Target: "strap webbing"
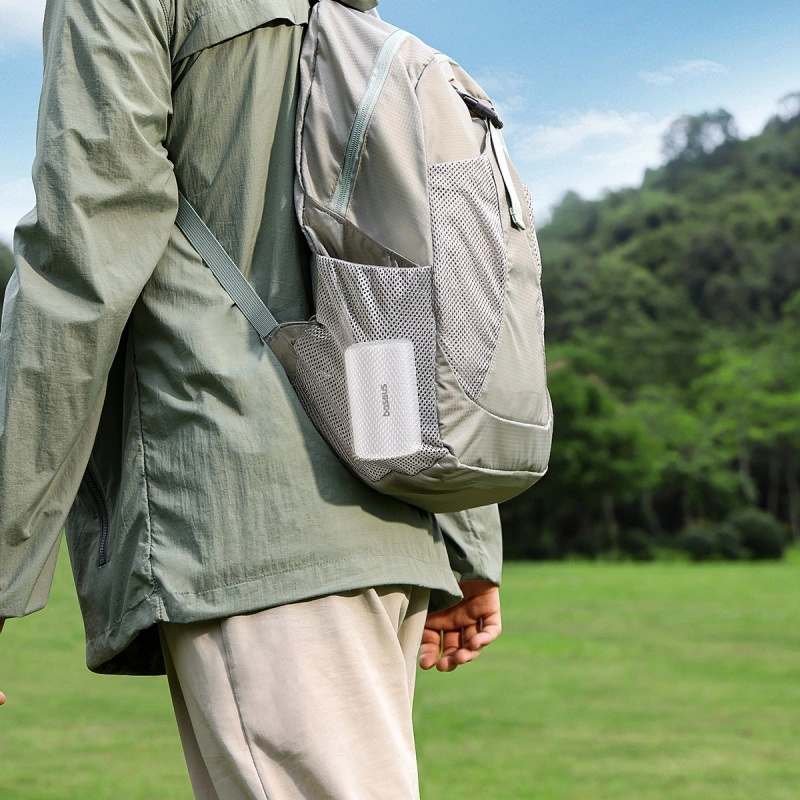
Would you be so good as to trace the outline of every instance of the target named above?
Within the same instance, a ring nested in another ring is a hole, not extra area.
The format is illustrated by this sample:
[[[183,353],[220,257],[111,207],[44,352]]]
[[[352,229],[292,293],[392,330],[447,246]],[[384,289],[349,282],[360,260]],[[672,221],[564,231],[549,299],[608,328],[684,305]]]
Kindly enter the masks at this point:
[[[179,193],[179,209],[176,219],[177,225],[232,299],[259,335],[264,340],[280,325],[237,266],[182,193]]]
[[[506,156],[504,144],[499,128],[489,120],[488,125],[491,142],[499,169],[505,186],[508,201],[511,220],[514,227],[520,230],[526,229],[521,205],[514,184]]]

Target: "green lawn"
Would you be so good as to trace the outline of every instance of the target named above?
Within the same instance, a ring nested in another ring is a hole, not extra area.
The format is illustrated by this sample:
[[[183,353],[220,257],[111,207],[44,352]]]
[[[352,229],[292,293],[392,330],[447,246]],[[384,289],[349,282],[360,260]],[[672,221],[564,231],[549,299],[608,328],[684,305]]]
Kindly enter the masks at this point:
[[[587,564],[508,565],[504,590],[505,634],[476,663],[449,675],[420,673],[416,711],[423,798],[580,800],[796,800],[800,797],[800,562],[771,565]],[[191,800],[164,680],[92,676],[83,667],[82,630],[66,563],[62,560],[48,609],[21,622],[11,621],[0,639],[0,686],[10,697],[0,714],[0,799],[5,800],[105,800]]]

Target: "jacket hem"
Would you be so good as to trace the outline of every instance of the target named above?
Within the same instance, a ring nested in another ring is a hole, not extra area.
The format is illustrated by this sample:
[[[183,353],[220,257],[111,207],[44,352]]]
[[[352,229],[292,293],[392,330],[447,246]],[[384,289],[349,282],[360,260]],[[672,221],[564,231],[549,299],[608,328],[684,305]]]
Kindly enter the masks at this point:
[[[165,673],[156,628],[158,622],[188,623],[239,615],[337,593],[386,585],[408,585],[428,588],[437,598],[436,607],[451,605],[462,599],[450,568],[397,554],[388,565],[385,554],[377,554],[373,559],[365,559],[363,555],[316,563],[299,569],[265,574],[244,582],[193,592],[170,592],[163,587],[124,612],[119,621],[97,635],[87,636],[87,666],[91,671],[104,674],[155,675]],[[347,575],[337,574],[336,565],[347,563]],[[308,592],[308,586],[314,586],[314,592]]]

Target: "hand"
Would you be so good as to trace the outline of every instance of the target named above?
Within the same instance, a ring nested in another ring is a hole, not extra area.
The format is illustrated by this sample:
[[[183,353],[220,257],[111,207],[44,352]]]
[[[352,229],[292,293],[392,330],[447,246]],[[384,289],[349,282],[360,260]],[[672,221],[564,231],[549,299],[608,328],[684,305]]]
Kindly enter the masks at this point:
[[[422,639],[419,661],[421,668],[426,670],[435,666],[440,672],[449,672],[479,656],[484,646],[494,641],[501,634],[501,620],[499,590],[497,586],[489,581],[475,580],[459,584],[465,597],[459,604],[444,610],[428,614]]]
[[[6,701],[6,696],[0,690],[0,705],[3,705]],[[4,618],[0,618],[0,633],[2,632],[5,621],[5,619]]]

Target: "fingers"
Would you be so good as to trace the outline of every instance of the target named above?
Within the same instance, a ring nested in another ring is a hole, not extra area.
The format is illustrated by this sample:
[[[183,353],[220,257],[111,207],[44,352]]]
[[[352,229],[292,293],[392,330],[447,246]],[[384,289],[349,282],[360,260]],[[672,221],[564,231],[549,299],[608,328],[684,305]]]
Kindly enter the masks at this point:
[[[465,640],[465,635],[463,631],[449,631],[444,633],[442,640],[443,644],[441,656],[435,665],[439,672],[450,672],[462,665],[472,661],[479,656],[482,650],[482,645],[474,646]]]
[[[461,629],[461,640],[462,646],[470,648],[473,646],[472,643],[475,637],[480,631],[480,620],[475,624],[466,626]]]
[[[437,627],[443,630],[467,628],[478,623],[482,619],[487,622],[499,621],[500,613],[500,605],[499,594],[495,586],[484,594],[467,598],[457,605],[428,615],[428,624],[432,627]]]
[[[453,670],[461,663],[466,663],[463,654],[459,655],[463,651],[461,631],[440,631],[426,626],[424,631],[419,654],[419,664],[422,669],[427,670],[435,666],[439,672],[448,672]]]
[[[457,613],[454,609],[429,615],[426,622],[426,627],[438,631],[458,630],[461,634],[464,645],[468,647],[477,646],[484,646],[494,641],[500,634],[502,630],[501,617],[499,611],[487,614],[483,616],[477,616],[471,612]]]
[[[461,635],[459,631],[439,631],[426,626],[420,647],[419,662],[421,668],[427,670],[435,666],[439,672],[450,672],[458,666],[457,654],[461,648]]]
[[[439,672],[450,672],[460,666],[476,659],[481,653],[484,647],[492,642],[499,636],[501,629],[499,624],[484,624],[480,622],[460,630],[439,631],[429,626],[425,629],[420,649],[419,663],[421,668],[427,670],[435,666]]]
[[[443,629],[454,629],[466,628],[472,625],[476,625],[478,620],[482,615],[482,609],[477,609],[472,607],[466,602],[452,608],[430,614],[428,618],[428,623],[433,626],[437,626]]]
[[[460,648],[461,644],[461,631],[445,631],[442,638],[442,652],[441,657],[436,665],[437,670],[441,672],[447,672],[451,671],[457,667],[456,655]]]
[[[502,631],[499,592],[497,586],[481,581],[462,583],[465,597],[458,605],[428,615],[420,651],[419,664],[424,669],[435,667],[442,672],[449,672],[479,656],[483,648],[494,641]]]
[[[431,668],[439,661],[442,647],[441,636],[441,631],[426,627],[423,632],[423,635],[419,653],[419,664],[422,669],[427,670]]]
[[[500,623],[495,624],[488,624],[484,626],[482,630],[478,631],[469,641],[465,642],[466,646],[472,649],[480,649],[490,644],[496,640],[500,634],[502,629]]]

